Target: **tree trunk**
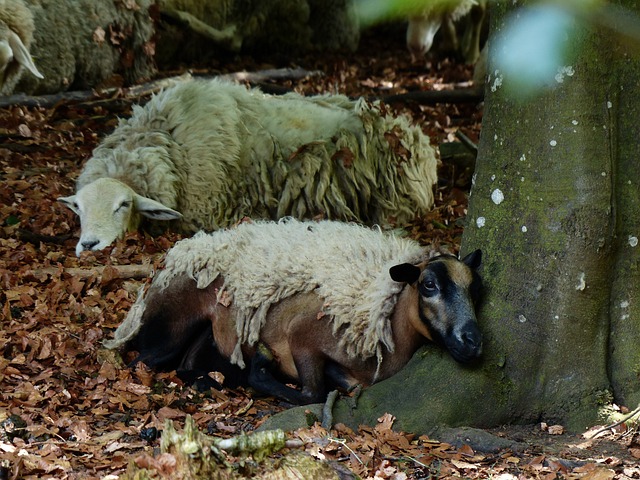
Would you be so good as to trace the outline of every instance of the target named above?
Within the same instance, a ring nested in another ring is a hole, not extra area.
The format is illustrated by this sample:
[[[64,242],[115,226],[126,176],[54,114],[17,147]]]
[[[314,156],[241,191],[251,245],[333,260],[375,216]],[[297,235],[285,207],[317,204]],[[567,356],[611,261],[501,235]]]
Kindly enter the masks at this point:
[[[413,432],[433,431],[436,425],[494,426],[502,423],[560,422],[575,431],[597,422],[598,407],[613,394],[617,400],[633,408],[640,399],[640,309],[638,291],[640,216],[638,194],[640,167],[637,156],[640,133],[640,62],[621,50],[611,32],[579,27],[569,42],[576,47],[567,76],[534,98],[519,100],[505,91],[512,79],[499,72],[501,87],[493,74],[487,83],[485,111],[475,179],[463,243],[463,254],[476,248],[484,249],[482,274],[486,285],[485,300],[480,310],[480,323],[486,339],[483,362],[473,369],[457,365],[443,350],[431,346],[419,353],[401,373],[364,391],[354,410],[348,402],[339,402],[333,419],[350,424],[371,423],[385,411],[397,416],[396,427]],[[492,4],[492,31],[503,31],[506,11],[514,8],[510,3]]]

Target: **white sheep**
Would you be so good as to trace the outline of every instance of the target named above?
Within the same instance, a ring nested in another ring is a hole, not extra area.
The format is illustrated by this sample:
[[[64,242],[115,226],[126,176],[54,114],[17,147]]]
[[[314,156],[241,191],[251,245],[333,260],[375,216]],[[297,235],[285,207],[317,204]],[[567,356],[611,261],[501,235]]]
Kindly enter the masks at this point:
[[[219,80],[205,81],[194,80],[168,89],[153,97],[144,107],[136,106],[130,119],[124,120],[93,152],[77,181],[77,194],[59,199],[80,216],[82,233],[75,252],[103,249],[127,231],[136,229],[142,216],[157,220],[176,220],[176,228],[186,233],[229,226],[246,216],[255,218],[312,217],[319,215],[335,219],[360,221],[385,225],[407,221],[429,210],[433,203],[433,186],[437,179],[435,151],[430,145],[428,137],[405,116],[392,117],[379,105],[360,100],[352,101],[342,95],[323,95],[309,98],[293,93],[278,97]]]
[[[22,0],[0,0],[0,95],[11,94],[21,75],[24,68],[36,77],[42,79],[43,77],[33,62],[29,49],[33,40],[34,24],[32,13]]]
[[[39,80],[29,75],[22,75],[12,93],[41,94],[57,93],[69,89],[87,89],[95,87],[119,74],[129,83],[139,82],[147,79],[156,72],[154,58],[154,21],[151,17],[156,7],[153,0],[23,0],[33,16],[33,42],[30,50],[44,78]]]
[[[371,384],[397,373],[428,338],[443,345],[458,362],[473,362],[482,352],[482,337],[477,325],[474,306],[480,292],[480,278],[476,271],[482,259],[479,250],[460,260],[452,255],[438,254],[414,241],[355,224],[327,221],[315,222],[290,219],[278,222],[246,222],[230,229],[195,236],[177,243],[167,254],[164,267],[154,278],[150,287],[141,294],[111,341],[104,342],[108,348],[125,348],[139,352],[138,360],[158,368],[211,372],[225,359],[237,368],[231,382],[243,383],[245,361],[251,360],[248,382],[255,388],[299,404],[324,400],[326,382],[345,387]],[[270,378],[263,363],[273,360],[280,373],[304,386],[301,394]]]
[[[432,47],[435,36],[441,27],[446,28],[447,39],[452,43],[451,48],[458,51],[458,40],[454,23],[466,16],[470,18],[463,35],[461,49],[462,56],[467,63],[474,64],[480,53],[479,43],[482,25],[485,16],[486,0],[443,0],[439,2],[429,2],[418,14],[414,14],[410,17],[406,34],[407,47],[414,57],[424,56]]]

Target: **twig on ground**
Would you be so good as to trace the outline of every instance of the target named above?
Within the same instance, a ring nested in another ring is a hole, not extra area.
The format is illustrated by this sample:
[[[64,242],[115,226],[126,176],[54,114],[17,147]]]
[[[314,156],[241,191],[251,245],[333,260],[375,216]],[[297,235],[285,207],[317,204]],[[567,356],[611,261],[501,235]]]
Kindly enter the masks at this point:
[[[10,95],[0,99],[0,108],[5,108],[14,105],[19,105],[27,107],[41,107],[50,108],[61,102],[82,102],[109,97],[122,97],[132,99],[151,94],[182,82],[191,81],[194,77],[188,72],[181,75],[165,78],[126,88],[109,88],[98,92],[94,90],[63,92],[55,94],[36,96],[31,96],[22,94]],[[305,70],[301,68],[283,68],[279,69],[269,69],[253,72],[239,72],[221,75],[197,77],[206,79],[221,78],[236,81],[245,81],[253,84],[257,84],[271,80],[301,79],[311,76],[321,76],[322,72]]]
[[[352,449],[347,445],[345,440],[333,437],[327,437],[328,440],[339,444],[346,448],[362,466],[364,463]]]
[[[468,137],[461,131],[458,129],[455,133],[456,138],[458,138],[463,145],[467,148],[476,156],[478,152],[478,148],[476,144]]]
[[[88,278],[94,276],[107,276],[111,279],[115,278],[122,279],[137,279],[149,277],[153,270],[153,264],[134,264],[132,265],[113,265],[97,266],[89,268],[75,267],[63,268],[62,271],[70,275],[82,278]],[[33,270],[34,276],[49,275],[53,275],[61,270],[57,267],[47,267]]]
[[[384,101],[385,103],[402,102],[404,103],[415,102],[422,104],[455,103],[479,103],[484,99],[483,89],[469,88],[458,89],[451,90],[441,90],[417,91],[379,97],[379,99]]]
[[[328,394],[323,408],[322,421],[322,427],[326,429],[326,430],[330,430],[333,422],[333,417],[332,410],[336,400],[339,392],[337,390],[333,390]]]
[[[618,426],[624,423],[639,413],[640,413],[640,403],[635,409],[620,420],[615,422],[614,423],[604,427],[596,432],[591,438],[595,438],[601,434]]]
[[[31,231],[26,229],[18,228],[17,233],[18,238],[22,241],[31,243],[37,245],[41,242],[43,243],[56,244],[62,244],[74,236],[70,234],[58,236],[52,236],[40,234]]]
[[[358,383],[351,391],[351,396],[347,398],[347,400],[350,404],[351,409],[354,410],[357,408],[357,403],[360,396],[362,392],[362,385]]]

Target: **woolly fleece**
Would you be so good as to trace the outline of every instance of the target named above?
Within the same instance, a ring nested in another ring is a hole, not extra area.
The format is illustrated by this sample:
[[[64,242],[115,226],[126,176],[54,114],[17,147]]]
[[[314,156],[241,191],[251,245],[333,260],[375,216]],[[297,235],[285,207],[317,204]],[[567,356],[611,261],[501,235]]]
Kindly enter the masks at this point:
[[[9,37],[9,31],[13,31],[21,40],[25,47],[29,49],[33,40],[34,24],[32,13],[24,3],[23,0],[0,0],[0,40],[7,40]],[[15,86],[23,72],[24,68],[15,58],[7,65],[6,69],[0,77],[0,95],[7,95],[13,92]]]
[[[116,73],[121,75],[127,85],[140,83],[151,78],[156,72],[153,49],[155,32],[153,15],[157,15],[157,7],[154,0],[24,0],[32,14],[35,27],[30,51],[44,79],[38,79],[31,75],[22,75],[13,93],[40,94],[56,93],[67,90],[82,90],[94,88],[113,77]],[[105,34],[101,41],[101,33]]]
[[[428,3],[424,8],[420,10],[420,15],[415,15],[418,17],[428,18],[434,16],[439,16],[445,13],[452,21],[456,22],[469,13],[473,6],[477,4],[476,0],[456,0],[458,1],[432,2]]]
[[[186,274],[197,282],[197,288],[205,288],[221,274],[224,279],[223,290],[232,302],[239,341],[230,361],[244,367],[240,346],[245,343],[253,345],[257,342],[270,307],[281,300],[302,292],[315,292],[325,300],[323,319],[331,322],[334,334],[341,329],[339,344],[350,356],[368,358],[375,355],[380,363],[384,346],[390,353],[394,350],[390,318],[404,284],[393,281],[389,274],[389,267],[402,263],[417,263],[430,256],[428,251],[413,240],[357,225],[330,221],[308,222],[286,219],[279,222],[249,222],[210,234],[198,233],[194,237],[178,242],[167,254],[164,270],[160,271],[153,280],[152,288],[164,289],[177,274]],[[141,294],[111,341],[104,342],[108,348],[118,348],[132,339],[139,330],[145,306],[144,298]]]
[[[230,226],[246,216],[261,219],[277,219],[287,216],[310,218],[320,214],[328,218],[384,225],[409,221],[430,209],[433,203],[432,185],[437,181],[435,150],[430,146],[428,137],[405,116],[393,117],[378,105],[361,100],[354,102],[341,95],[325,95],[307,98],[294,93],[281,96],[266,95],[257,90],[219,80],[202,81],[192,80],[168,89],[153,97],[144,107],[135,106],[131,118],[121,121],[115,131],[96,148],[77,181],[77,190],[99,178],[108,177],[120,180],[141,194],[183,214],[177,229],[187,233]]]

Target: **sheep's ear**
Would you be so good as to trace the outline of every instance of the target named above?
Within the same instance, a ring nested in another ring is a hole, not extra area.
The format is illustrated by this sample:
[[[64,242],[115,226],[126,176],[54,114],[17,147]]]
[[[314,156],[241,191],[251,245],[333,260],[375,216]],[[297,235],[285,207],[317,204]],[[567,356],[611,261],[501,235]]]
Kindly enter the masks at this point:
[[[420,277],[421,269],[415,265],[408,263],[402,263],[404,264],[395,265],[389,269],[389,273],[391,277],[394,281],[399,282],[411,284],[415,283]]]
[[[165,221],[174,220],[182,218],[182,214],[170,208],[165,206],[161,203],[140,195],[134,195],[134,205],[137,212],[144,216],[154,220],[161,220]]]
[[[482,252],[479,248],[464,257],[461,261],[469,267],[474,270],[478,269],[480,267],[482,259]]]
[[[24,45],[19,36],[12,31],[10,31],[8,41],[17,62],[29,70],[32,74],[38,78],[43,79],[43,75],[38,71],[32,60],[30,53]]]
[[[79,215],[79,211],[78,206],[76,202],[76,195],[71,195],[73,196],[64,197],[60,197],[56,200],[64,204],[73,211],[77,214]]]

